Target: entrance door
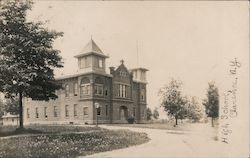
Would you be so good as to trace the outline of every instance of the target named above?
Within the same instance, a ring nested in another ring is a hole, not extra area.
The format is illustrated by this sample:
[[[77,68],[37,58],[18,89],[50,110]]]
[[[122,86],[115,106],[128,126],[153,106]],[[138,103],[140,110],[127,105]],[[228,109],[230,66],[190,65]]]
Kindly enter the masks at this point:
[[[119,112],[120,120],[122,121],[126,121],[128,117],[128,108],[125,106],[121,106]]]

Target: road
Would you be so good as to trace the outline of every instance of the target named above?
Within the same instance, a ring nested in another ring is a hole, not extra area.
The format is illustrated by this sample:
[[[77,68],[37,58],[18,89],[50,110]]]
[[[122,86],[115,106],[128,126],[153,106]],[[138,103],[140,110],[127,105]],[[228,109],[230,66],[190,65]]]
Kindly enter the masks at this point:
[[[202,158],[225,157],[229,157],[224,153],[228,153],[222,148],[224,147],[219,141],[214,141],[208,133],[210,133],[204,125],[197,125],[196,128],[193,128],[194,130],[190,132],[182,132],[156,129],[140,128],[123,127],[111,126],[106,126],[104,125],[100,127],[111,129],[127,129],[138,132],[144,132],[148,134],[148,136],[151,140],[145,144],[129,147],[124,149],[120,149],[106,152],[99,153],[92,155],[86,157],[93,158],[102,157],[123,158],[134,157],[138,158],[142,157],[159,158],[167,158],[180,157],[191,158],[195,157]]]

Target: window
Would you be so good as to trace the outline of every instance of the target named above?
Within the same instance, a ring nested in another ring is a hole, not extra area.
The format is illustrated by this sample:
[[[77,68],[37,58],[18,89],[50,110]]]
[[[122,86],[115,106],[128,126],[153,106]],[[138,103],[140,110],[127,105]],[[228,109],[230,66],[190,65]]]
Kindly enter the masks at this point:
[[[58,107],[56,106],[54,106],[54,117],[58,117]]]
[[[67,105],[65,105],[65,117],[69,117],[69,106]]]
[[[90,66],[89,59],[91,58],[85,57],[84,57],[80,59],[80,69],[86,68]]]
[[[81,85],[81,97],[85,95],[90,95],[90,84],[85,84]]]
[[[97,115],[100,116],[101,114],[101,107],[97,108]]]
[[[67,83],[65,86],[65,97],[68,97],[69,95],[69,85]]]
[[[143,81],[147,80],[146,79],[145,72],[141,71],[141,76],[140,77],[142,78],[139,78]]]
[[[134,76],[133,74],[135,80],[136,78],[137,80],[137,73],[138,72],[134,71]]]
[[[135,118],[136,114],[136,109],[137,108],[133,107],[133,115]]]
[[[37,106],[35,110],[36,114],[36,118],[40,118],[39,117],[38,107]]]
[[[44,117],[47,118],[48,117],[47,114],[47,107],[44,107]]]
[[[74,96],[77,96],[78,92],[78,84],[76,83],[74,83]]]
[[[83,112],[84,116],[88,116],[88,107],[84,107],[83,110]]]
[[[126,86],[124,84],[122,88],[124,89],[122,89],[123,91],[123,96],[121,97],[126,97]]]
[[[123,71],[120,71],[120,76],[125,77],[127,76],[127,73]]]
[[[85,68],[86,58],[81,58],[80,61],[80,69]]]
[[[105,96],[109,95],[108,94],[108,90],[106,88],[105,90]]]
[[[85,77],[81,79],[80,95],[82,97],[85,95],[90,95],[90,81],[88,77]]]
[[[77,104],[74,104],[74,116],[77,116]]]
[[[14,118],[12,118],[12,122],[14,122]]]
[[[142,89],[141,92],[141,100],[144,101],[145,101],[145,89]]]
[[[122,86],[123,85],[119,84],[118,96],[121,97],[123,96],[122,91],[123,93],[122,89]]]
[[[141,100],[144,100],[144,95],[142,93],[141,98]]]
[[[127,85],[119,84],[118,85],[118,97],[127,98],[128,96],[128,86]]]
[[[30,118],[30,115],[29,108],[27,108],[27,118]]]
[[[103,95],[103,85],[97,84],[95,84],[94,91],[95,94],[98,95]]]
[[[105,112],[107,117],[108,115],[108,105],[105,105],[105,109],[106,111]]]
[[[142,109],[141,112],[141,117],[143,118],[145,114],[145,110]]]
[[[101,68],[103,67],[103,60],[101,59],[99,59],[99,63],[98,67]]]

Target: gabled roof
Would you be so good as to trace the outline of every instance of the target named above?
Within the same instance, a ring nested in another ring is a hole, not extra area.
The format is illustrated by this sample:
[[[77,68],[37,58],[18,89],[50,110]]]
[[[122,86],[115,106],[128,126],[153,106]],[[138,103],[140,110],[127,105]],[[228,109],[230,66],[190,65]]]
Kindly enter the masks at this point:
[[[128,69],[127,68],[124,64],[124,60],[123,59],[119,62],[122,63],[117,67],[115,71],[121,71],[119,70],[125,71],[129,73]]]
[[[93,40],[92,38],[88,43],[80,53],[81,54],[79,54],[75,56],[76,58],[84,56],[91,54],[99,55],[100,56],[105,57],[109,57],[105,55],[104,54],[102,51]]]

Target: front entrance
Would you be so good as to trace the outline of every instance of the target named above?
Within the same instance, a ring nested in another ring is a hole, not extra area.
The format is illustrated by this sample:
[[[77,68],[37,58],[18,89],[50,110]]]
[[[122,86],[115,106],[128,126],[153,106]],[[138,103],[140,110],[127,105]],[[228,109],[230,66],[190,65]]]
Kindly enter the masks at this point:
[[[128,108],[125,106],[120,106],[119,111],[119,118],[122,122],[126,122],[128,117]]]

